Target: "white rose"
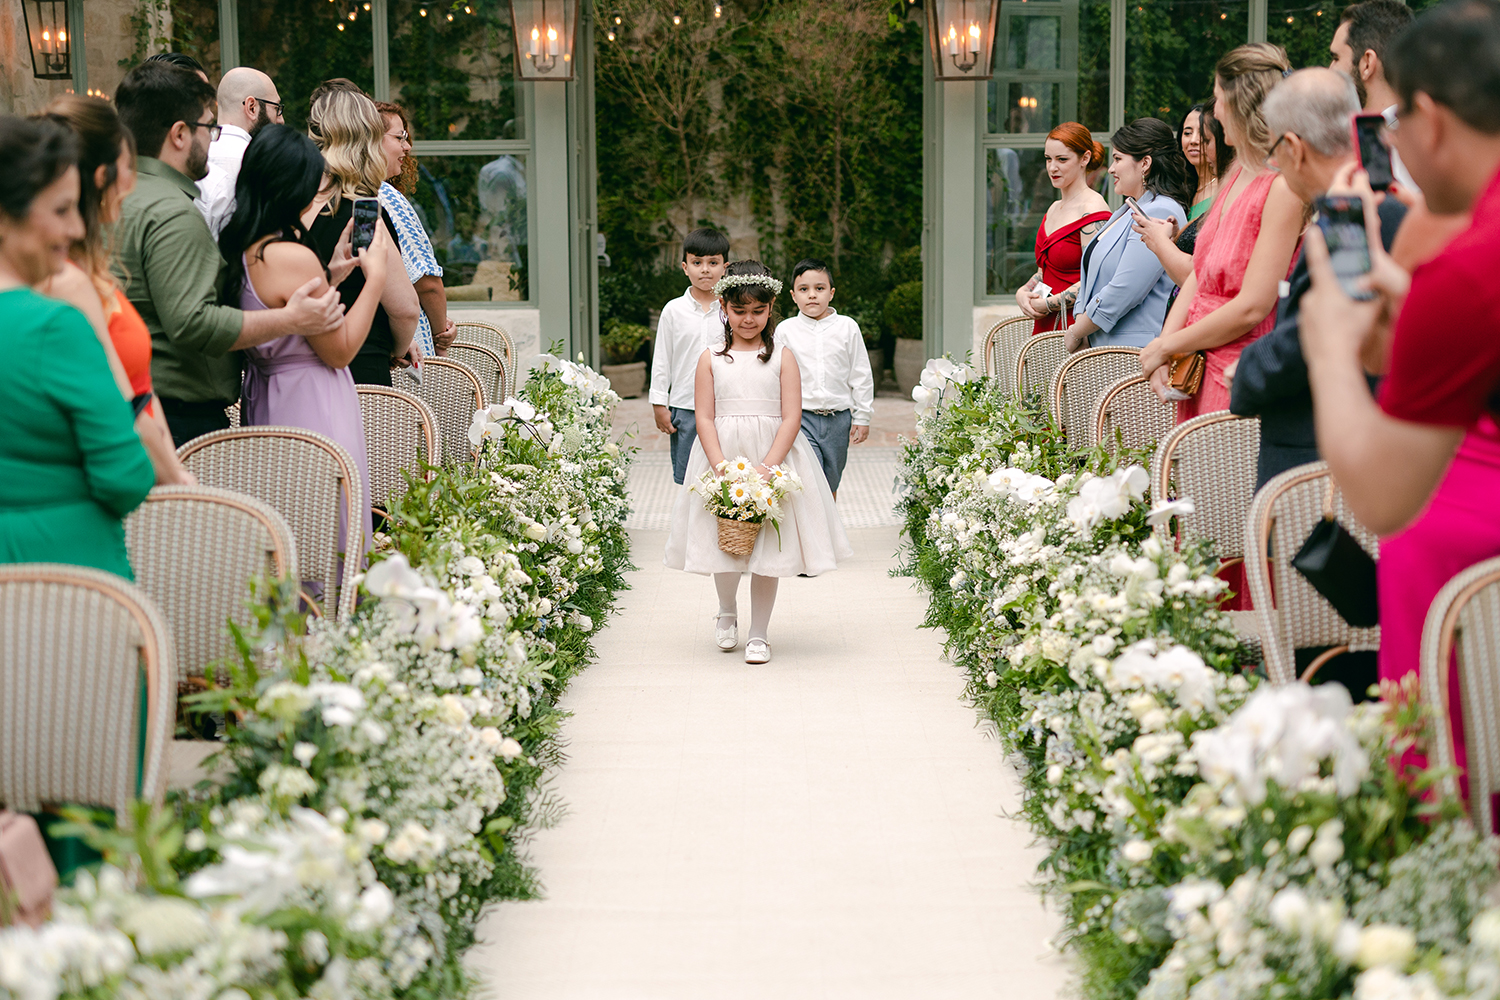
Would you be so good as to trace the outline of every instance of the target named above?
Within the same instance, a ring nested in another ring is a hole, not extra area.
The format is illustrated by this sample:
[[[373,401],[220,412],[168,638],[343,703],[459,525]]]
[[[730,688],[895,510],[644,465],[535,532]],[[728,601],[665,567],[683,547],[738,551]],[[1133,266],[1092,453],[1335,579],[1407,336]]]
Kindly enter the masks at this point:
[[[1477,916],[1472,923],[1469,932],[1471,942],[1488,950],[1493,954],[1500,955],[1500,909],[1493,908],[1484,911]]]
[[[1306,825],[1301,825],[1292,830],[1286,839],[1286,846],[1289,854],[1294,856],[1299,854],[1307,847],[1313,836],[1313,831],[1311,827]]]
[[[1141,864],[1149,861],[1154,852],[1150,844],[1140,839],[1133,839],[1124,844],[1121,849],[1122,857],[1134,864]]]
[[[1364,929],[1360,934],[1358,947],[1355,957],[1355,964],[1362,969],[1384,966],[1399,970],[1409,964],[1416,954],[1416,939],[1408,928],[1385,924],[1374,924]]]
[[[1290,886],[1278,892],[1272,899],[1269,906],[1269,915],[1272,923],[1283,932],[1299,936],[1307,925],[1310,909],[1306,895],[1298,887]]]
[[[294,757],[304,768],[308,767],[320,750],[316,745],[306,742],[299,741],[295,746],[292,752]]]
[[[996,688],[998,684],[998,674],[994,671],[986,672],[985,679],[986,686],[992,689]]]

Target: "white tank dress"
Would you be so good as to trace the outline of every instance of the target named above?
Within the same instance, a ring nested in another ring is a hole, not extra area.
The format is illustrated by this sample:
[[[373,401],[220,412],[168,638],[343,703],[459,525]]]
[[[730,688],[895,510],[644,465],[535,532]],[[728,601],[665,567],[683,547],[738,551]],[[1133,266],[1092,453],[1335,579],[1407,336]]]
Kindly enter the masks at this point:
[[[822,469],[806,439],[799,432],[783,464],[799,476],[805,489],[783,498],[779,542],[777,530],[768,522],[762,527],[750,556],[734,556],[719,549],[716,517],[705,509],[703,498],[688,489],[710,467],[700,439],[692,445],[684,483],[674,505],[664,561],[667,567],[700,574],[738,571],[773,577],[821,574],[835,569],[839,561],[852,557],[852,550]],[[787,352],[778,344],[768,362],[759,361],[759,351],[732,351],[727,358],[710,352],[715,404],[715,427],[725,459],[743,456],[759,464],[766,456],[781,425],[781,367]]]

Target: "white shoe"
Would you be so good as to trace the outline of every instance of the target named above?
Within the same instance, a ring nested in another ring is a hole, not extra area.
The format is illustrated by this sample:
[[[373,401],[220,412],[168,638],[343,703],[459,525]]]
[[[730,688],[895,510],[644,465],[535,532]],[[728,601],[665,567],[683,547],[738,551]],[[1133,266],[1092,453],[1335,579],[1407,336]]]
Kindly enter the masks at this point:
[[[755,664],[761,664],[771,661],[771,650],[768,642],[763,639],[753,638],[747,641],[745,651],[745,662]]]
[[[715,626],[715,639],[717,647],[723,651],[732,651],[738,647],[737,621],[737,615],[720,615],[716,614],[714,618]],[[728,628],[720,628],[720,623],[726,620],[730,623]]]

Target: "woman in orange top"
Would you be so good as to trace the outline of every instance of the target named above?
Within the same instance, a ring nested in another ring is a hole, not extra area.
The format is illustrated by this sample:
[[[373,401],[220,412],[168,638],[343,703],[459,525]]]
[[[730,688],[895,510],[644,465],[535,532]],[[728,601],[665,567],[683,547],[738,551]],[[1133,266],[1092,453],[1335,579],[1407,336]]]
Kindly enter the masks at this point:
[[[66,94],[47,105],[46,114],[70,126],[79,138],[81,194],[79,206],[85,225],[85,237],[72,247],[70,265],[36,289],[43,294],[66,301],[85,314],[99,336],[123,396],[138,402],[136,430],[152,461],[158,484],[195,484],[195,479],[179,461],[161,409],[150,402],[152,344],[147,326],[113,280],[101,230],[118,219],[122,202],[135,185],[135,151],[132,137],[106,100]]]

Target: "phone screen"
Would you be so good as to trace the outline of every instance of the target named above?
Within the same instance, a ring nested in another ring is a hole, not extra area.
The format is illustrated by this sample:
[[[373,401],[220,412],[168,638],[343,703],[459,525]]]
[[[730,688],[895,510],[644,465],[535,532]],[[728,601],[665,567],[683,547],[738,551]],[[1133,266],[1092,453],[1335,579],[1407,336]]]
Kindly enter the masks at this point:
[[[1350,196],[1326,196],[1316,199],[1315,206],[1318,212],[1318,224],[1327,245],[1333,270],[1346,294],[1355,299],[1366,300],[1374,298],[1374,293],[1360,288],[1356,280],[1370,271],[1371,263],[1362,199]]]
[[[1371,188],[1377,191],[1386,191],[1393,181],[1391,153],[1382,135],[1385,124],[1384,117],[1379,114],[1359,115],[1354,118],[1355,139],[1361,166],[1367,172]]]
[[[351,237],[351,246],[353,250],[362,250],[372,245],[379,216],[378,198],[355,198],[353,202],[353,231]]]

